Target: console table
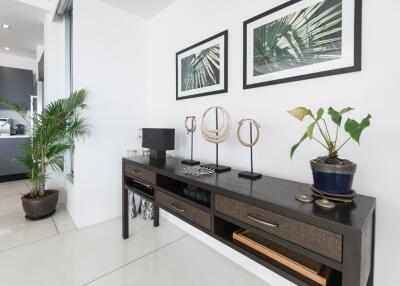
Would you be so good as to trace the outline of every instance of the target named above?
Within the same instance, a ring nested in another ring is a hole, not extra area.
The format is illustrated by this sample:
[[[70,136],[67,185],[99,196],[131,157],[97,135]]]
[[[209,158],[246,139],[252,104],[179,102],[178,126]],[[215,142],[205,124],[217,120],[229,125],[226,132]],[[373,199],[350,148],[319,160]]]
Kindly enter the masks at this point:
[[[122,159],[122,197],[123,209],[122,232],[124,240],[129,237],[128,194],[130,190],[154,202],[154,227],[159,225],[159,207],[165,210],[289,280],[297,285],[306,286],[320,285],[290,268],[251,248],[234,240],[232,235],[240,229],[248,230],[272,242],[280,247],[328,267],[331,272],[327,285],[350,286],[373,286],[376,199],[370,197],[358,195],[351,206],[339,206],[331,210],[323,209],[314,204],[301,203],[295,200],[295,194],[308,190],[309,186],[302,183],[264,176],[260,180],[254,181],[238,177],[238,171],[234,170],[226,173],[197,178],[183,174],[184,166],[179,158],[169,158],[165,160],[154,160],[149,157],[137,156]]]

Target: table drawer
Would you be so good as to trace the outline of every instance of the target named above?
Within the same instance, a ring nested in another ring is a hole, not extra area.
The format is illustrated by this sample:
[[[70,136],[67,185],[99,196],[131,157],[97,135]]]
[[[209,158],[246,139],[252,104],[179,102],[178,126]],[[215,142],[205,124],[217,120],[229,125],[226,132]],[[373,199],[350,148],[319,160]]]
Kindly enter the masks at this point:
[[[208,230],[212,229],[211,228],[211,215],[208,213],[195,207],[190,205],[160,191],[156,191],[156,202],[161,205],[175,213],[180,215],[188,219],[194,223]]]
[[[236,219],[244,222],[276,236],[307,249],[340,263],[342,262],[342,235],[288,217],[229,198],[215,194],[215,209],[219,212]]]
[[[156,174],[153,172],[146,169],[133,164],[127,163],[125,163],[125,174],[141,179],[152,184],[155,184],[156,182]]]

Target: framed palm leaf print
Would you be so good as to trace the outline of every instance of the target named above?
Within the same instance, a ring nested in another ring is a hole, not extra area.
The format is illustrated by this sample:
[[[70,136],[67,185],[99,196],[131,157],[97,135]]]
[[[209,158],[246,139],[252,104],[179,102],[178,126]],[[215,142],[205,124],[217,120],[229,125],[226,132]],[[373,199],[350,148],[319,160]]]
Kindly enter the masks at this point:
[[[227,92],[228,88],[228,31],[225,31],[187,48],[181,51],[176,54],[176,99],[179,100],[202,96]]]
[[[245,89],[313,78],[357,71],[361,71],[361,0],[292,0],[244,22],[244,80],[243,85]]]

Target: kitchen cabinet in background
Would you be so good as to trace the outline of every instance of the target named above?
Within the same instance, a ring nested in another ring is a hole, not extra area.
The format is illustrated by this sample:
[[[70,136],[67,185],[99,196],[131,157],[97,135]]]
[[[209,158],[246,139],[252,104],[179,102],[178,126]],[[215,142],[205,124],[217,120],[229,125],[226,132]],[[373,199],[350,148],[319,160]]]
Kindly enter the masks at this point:
[[[30,98],[34,93],[33,73],[32,70],[16,69],[18,68],[0,67],[0,96],[15,104],[22,104],[28,111],[30,108]],[[0,110],[9,109],[0,104]]]

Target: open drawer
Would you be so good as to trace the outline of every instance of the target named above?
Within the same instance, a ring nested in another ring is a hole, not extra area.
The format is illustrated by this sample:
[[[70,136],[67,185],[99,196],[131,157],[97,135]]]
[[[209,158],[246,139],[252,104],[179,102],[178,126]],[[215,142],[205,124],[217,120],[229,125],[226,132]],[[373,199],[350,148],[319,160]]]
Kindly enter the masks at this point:
[[[297,220],[245,203],[223,196],[215,194],[215,207],[216,211],[248,224],[295,244],[326,257],[336,262],[342,263],[343,239],[342,235],[330,231],[301,221]]]

